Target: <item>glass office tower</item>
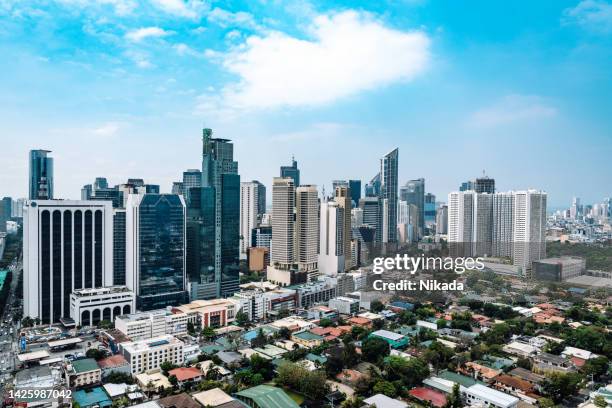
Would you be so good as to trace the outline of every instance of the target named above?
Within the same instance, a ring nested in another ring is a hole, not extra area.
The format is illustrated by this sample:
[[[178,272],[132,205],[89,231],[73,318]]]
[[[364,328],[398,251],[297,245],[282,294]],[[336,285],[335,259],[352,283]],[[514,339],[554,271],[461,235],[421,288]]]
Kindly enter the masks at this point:
[[[212,129],[203,129],[202,174],[202,187],[192,187],[188,196],[188,257],[191,292],[192,299],[202,299],[231,296],[239,290],[239,248],[240,178],[238,174],[238,163],[233,160],[233,145],[229,139],[212,138]]]
[[[30,150],[29,171],[29,199],[53,199],[53,158],[47,156],[52,151],[44,150]]]

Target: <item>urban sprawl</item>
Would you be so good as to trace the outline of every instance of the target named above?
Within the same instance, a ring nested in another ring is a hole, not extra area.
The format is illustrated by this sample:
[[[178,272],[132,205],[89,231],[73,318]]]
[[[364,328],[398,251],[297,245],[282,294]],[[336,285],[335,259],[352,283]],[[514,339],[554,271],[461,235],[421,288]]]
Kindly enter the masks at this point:
[[[211,129],[203,129],[201,167],[186,170],[167,193],[137,177],[112,187],[104,176],[82,187],[80,199],[58,198],[54,192],[54,159],[48,149],[29,152],[29,198],[0,200],[0,390],[4,407],[256,408],[339,407],[343,408],[468,407],[522,408],[535,407],[612,407],[612,306],[612,198],[588,205],[575,198],[567,210],[551,211],[543,190],[497,191],[494,178],[483,176],[462,183],[442,201],[426,191],[424,178],[399,183],[397,148],[371,162],[375,176],[362,186],[362,180],[334,180],[331,192],[303,182],[295,158],[270,183],[272,204],[266,203],[266,186],[261,181],[241,181],[231,140],[213,137]],[[424,268],[424,259],[468,259],[479,259],[459,274],[451,268]],[[427,283],[416,290],[382,290],[373,283],[382,278],[386,282],[436,282],[435,289]],[[423,259],[421,266],[408,270],[384,259]]]

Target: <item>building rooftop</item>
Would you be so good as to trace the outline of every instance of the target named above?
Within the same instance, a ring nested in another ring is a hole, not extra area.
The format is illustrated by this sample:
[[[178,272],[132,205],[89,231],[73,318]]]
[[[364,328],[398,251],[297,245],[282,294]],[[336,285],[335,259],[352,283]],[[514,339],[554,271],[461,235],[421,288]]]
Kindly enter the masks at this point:
[[[91,358],[76,360],[71,363],[74,373],[78,374],[93,371],[99,370],[100,369],[95,359]]]
[[[161,407],[166,408],[201,408],[199,404],[187,393],[179,393],[181,394],[167,396],[156,401]]]
[[[299,408],[298,404],[291,399],[283,390],[269,385],[260,385],[236,393],[237,396],[253,400],[259,408]]]
[[[476,384],[468,388],[468,392],[477,397],[484,400],[493,402],[496,406],[501,407],[509,407],[517,404],[518,398],[515,397],[480,384]]]
[[[321,336],[308,331],[303,331],[295,333],[292,335],[300,339],[308,341],[315,340],[323,340],[323,337]]]
[[[194,367],[179,367],[168,372],[169,375],[174,375],[178,381],[188,381],[202,376],[203,374],[198,368]]]
[[[402,340],[405,336],[402,335],[397,333],[386,330],[378,330],[376,331],[371,333],[372,336],[380,337],[394,341]]]
[[[184,343],[171,335],[165,335],[149,339],[125,343],[122,344],[123,349],[132,354],[134,353],[147,351],[159,347],[169,345],[181,345]]]
[[[100,360],[98,362],[98,366],[102,369],[108,369],[116,367],[121,367],[129,364],[128,363],[127,361],[121,354],[117,354]]]
[[[203,406],[217,407],[224,404],[234,401],[234,399],[219,388],[214,388],[207,391],[200,392],[193,395],[193,398]]]
[[[407,408],[408,404],[404,402],[394,399],[382,394],[377,394],[364,400],[363,402],[369,405],[373,405],[377,408]]]
[[[106,407],[111,407],[112,402],[108,396],[105,392],[102,387],[96,387],[91,389],[85,390],[79,390],[73,393],[73,399],[75,403],[82,407],[92,407],[97,405],[101,408]]]

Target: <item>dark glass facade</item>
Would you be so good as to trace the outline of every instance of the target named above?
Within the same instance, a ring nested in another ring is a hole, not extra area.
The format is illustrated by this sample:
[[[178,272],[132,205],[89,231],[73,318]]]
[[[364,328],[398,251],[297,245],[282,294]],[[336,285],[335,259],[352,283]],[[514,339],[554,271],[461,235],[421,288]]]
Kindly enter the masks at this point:
[[[179,196],[170,194],[145,194],[139,206],[139,271],[138,308],[142,310],[150,310],[172,305],[178,305],[186,300],[184,273],[185,253],[185,209]]]
[[[29,171],[29,199],[53,199],[53,159],[47,156],[50,151],[42,150],[30,150]]]
[[[359,201],[361,197],[361,180],[349,180],[349,184],[351,199],[353,207],[355,207],[359,205]]]
[[[126,212],[122,210],[114,211],[113,218],[113,285],[126,285]]]
[[[292,163],[291,166],[281,166],[280,171],[280,177],[287,178],[291,177],[294,181],[294,186],[297,188],[300,184],[300,171],[298,168],[298,164],[296,160],[292,159]]]
[[[70,318],[70,296],[74,284],[75,289],[98,287],[103,287],[104,243],[104,212],[98,209],[92,210],[70,209],[62,208],[60,209],[41,209],[39,220],[40,228],[39,232],[40,252],[40,285],[39,310],[41,322],[45,324],[56,323],[62,318]]]
[[[221,281],[221,297],[231,296],[239,290],[239,228],[240,176],[237,174],[222,174],[222,206],[221,229],[223,239],[221,242],[221,262],[222,266]]]

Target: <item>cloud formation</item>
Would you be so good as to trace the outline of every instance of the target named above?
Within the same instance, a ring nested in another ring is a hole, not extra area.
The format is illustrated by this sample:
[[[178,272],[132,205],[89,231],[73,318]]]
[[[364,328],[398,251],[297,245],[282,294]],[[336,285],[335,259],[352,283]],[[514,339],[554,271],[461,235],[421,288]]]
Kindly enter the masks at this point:
[[[612,32],[612,4],[604,1],[596,0],[581,0],[575,7],[566,9],[564,13],[563,23],[568,24],[576,24],[589,31],[596,31],[604,33],[608,33]]]
[[[237,76],[238,81],[225,86],[216,98],[206,97],[199,109],[208,110],[215,107],[220,110],[249,110],[285,107],[308,107],[324,105],[360,92],[377,88],[393,83],[410,81],[426,70],[430,57],[430,40],[426,34],[420,31],[400,31],[386,26],[370,14],[353,11],[346,11],[341,13],[316,16],[308,28],[309,39],[302,39],[277,31],[251,36],[244,42],[225,53],[208,53],[209,56],[216,56],[227,71]]]
[[[147,38],[154,37],[164,37],[172,34],[172,31],[167,31],[159,27],[145,27],[133,30],[126,33],[125,38],[131,41],[135,42],[139,42]]]
[[[541,97],[530,95],[524,95],[512,94],[505,97],[490,106],[482,108],[474,112],[468,119],[468,125],[475,127],[486,128],[494,127],[502,125],[508,125],[514,123],[549,118],[554,116],[558,113],[555,108],[547,104]]]

